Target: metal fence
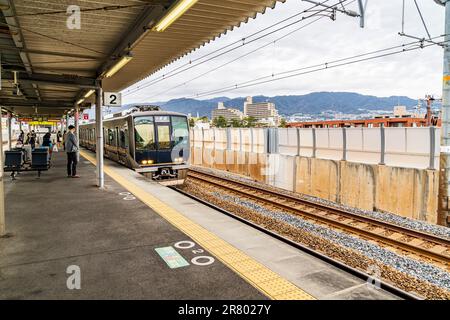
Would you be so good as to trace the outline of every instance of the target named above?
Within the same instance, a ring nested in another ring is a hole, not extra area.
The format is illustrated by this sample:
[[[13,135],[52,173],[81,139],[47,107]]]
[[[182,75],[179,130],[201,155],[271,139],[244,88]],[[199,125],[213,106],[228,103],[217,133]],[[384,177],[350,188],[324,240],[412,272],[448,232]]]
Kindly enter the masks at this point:
[[[391,166],[406,167],[422,169],[437,169],[439,164],[439,141],[440,129],[435,127],[411,128],[371,128],[361,127],[359,128],[310,128],[306,129],[300,128],[255,128],[197,129],[191,130],[191,142],[194,147],[262,153],[309,157],[324,159],[339,160],[371,164],[383,164]]]

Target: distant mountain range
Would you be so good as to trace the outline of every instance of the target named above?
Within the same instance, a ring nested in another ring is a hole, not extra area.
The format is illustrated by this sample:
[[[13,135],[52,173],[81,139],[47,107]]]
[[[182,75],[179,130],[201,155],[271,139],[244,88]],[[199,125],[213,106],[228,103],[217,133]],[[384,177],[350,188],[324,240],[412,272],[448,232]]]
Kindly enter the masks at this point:
[[[272,97],[262,96],[253,96],[253,102],[273,102],[281,115],[306,114],[318,114],[324,111],[331,110],[346,113],[356,114],[368,110],[390,110],[397,105],[403,105],[409,108],[417,105],[417,100],[412,99],[404,96],[379,97],[349,92],[316,92],[303,95],[277,96]],[[224,102],[225,107],[232,107],[243,111],[243,105],[246,97],[233,98],[221,97],[216,97],[208,100],[184,99],[175,99],[164,102],[155,102],[150,104],[160,105],[163,110],[179,112],[186,114],[205,116],[211,117],[211,111],[217,107],[217,102]],[[132,105],[122,106],[122,109],[127,109]]]

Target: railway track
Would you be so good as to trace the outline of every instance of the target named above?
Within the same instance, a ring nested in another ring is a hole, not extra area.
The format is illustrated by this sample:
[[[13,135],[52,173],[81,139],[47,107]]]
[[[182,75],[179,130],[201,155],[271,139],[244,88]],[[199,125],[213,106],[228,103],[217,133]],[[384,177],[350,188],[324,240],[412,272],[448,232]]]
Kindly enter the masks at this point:
[[[193,169],[189,171],[188,178],[214,187],[235,195],[241,198],[262,203],[268,207],[280,210],[314,223],[325,225],[336,230],[344,231],[365,240],[374,242],[381,246],[404,256],[431,263],[446,271],[450,271],[450,241],[435,235],[393,224],[333,207],[292,196],[246,182],[235,180]]]

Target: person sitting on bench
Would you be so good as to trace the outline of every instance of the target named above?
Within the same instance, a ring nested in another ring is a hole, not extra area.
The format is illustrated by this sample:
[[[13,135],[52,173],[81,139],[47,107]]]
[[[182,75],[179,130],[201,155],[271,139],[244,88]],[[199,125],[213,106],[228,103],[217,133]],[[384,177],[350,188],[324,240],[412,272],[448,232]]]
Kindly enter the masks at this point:
[[[48,147],[49,149],[49,154],[51,159],[52,151],[51,134],[49,132],[45,134],[43,138],[42,147]]]

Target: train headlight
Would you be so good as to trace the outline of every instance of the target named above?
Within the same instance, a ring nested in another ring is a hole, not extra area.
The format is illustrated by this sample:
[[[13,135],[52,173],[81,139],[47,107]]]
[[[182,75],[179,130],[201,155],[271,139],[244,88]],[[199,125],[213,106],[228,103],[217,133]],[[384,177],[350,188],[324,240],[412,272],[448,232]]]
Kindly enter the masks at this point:
[[[150,165],[154,163],[154,160],[142,160],[141,163],[143,165]]]
[[[177,157],[179,158],[175,158],[175,162],[177,162],[178,163],[183,162],[183,158],[181,157]]]

